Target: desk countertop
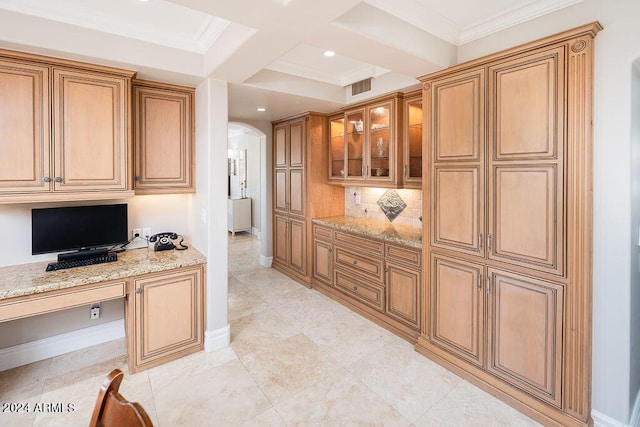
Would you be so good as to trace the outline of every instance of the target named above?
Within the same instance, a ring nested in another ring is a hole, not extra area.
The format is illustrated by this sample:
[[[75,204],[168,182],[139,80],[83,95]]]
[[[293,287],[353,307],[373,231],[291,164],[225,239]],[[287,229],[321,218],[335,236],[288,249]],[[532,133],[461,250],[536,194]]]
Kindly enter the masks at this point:
[[[47,261],[3,267],[0,267],[0,300],[14,297],[23,296],[88,284],[120,279],[187,266],[206,263],[206,257],[192,247],[182,251],[173,250],[154,252],[153,247],[129,250],[118,254],[118,261],[114,262],[74,268],[50,272],[45,271],[47,264],[52,261]]]
[[[422,229],[404,225],[396,225],[371,219],[346,216],[335,216],[333,217],[319,218],[313,219],[313,223],[374,238],[379,239],[420,249],[422,248]]]

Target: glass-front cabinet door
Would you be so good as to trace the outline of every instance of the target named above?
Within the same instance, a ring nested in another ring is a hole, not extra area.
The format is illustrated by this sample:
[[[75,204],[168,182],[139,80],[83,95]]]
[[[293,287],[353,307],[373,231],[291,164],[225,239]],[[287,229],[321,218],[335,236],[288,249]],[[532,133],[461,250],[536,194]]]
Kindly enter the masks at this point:
[[[369,161],[365,168],[365,176],[373,178],[386,178],[390,177],[390,169],[391,165],[390,158],[393,154],[391,151],[391,139],[394,135],[391,126],[391,122],[392,106],[390,102],[375,105],[368,108],[369,117],[368,126],[369,133],[368,144]]]
[[[422,100],[421,93],[416,96],[405,100],[405,118],[404,147],[404,167],[403,169],[404,187],[415,188],[421,188],[422,178],[422,129],[423,121]]]
[[[345,178],[347,180],[354,180],[363,179],[365,171],[365,143],[366,137],[365,128],[365,109],[361,109],[350,111],[345,113],[345,137],[347,156],[347,168]]]
[[[330,127],[330,141],[329,164],[329,180],[342,182],[345,178],[346,172],[345,167],[345,119],[343,114],[329,119]]]

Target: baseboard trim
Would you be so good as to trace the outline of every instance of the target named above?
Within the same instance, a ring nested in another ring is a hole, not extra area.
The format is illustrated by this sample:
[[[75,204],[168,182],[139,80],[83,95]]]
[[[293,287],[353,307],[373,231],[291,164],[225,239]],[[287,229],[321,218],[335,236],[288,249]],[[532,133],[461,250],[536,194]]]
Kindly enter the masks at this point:
[[[46,359],[70,352],[100,344],[125,337],[124,323],[124,319],[120,319],[91,327],[69,332],[14,346],[3,349],[0,349],[0,371],[2,371]]]
[[[591,413],[594,427],[638,427],[637,420],[637,417],[634,424],[633,416],[630,424],[626,424],[619,421],[593,409]],[[636,399],[636,404],[634,407],[634,415],[637,411],[638,403],[638,399]]]
[[[636,427],[640,426],[640,391],[639,391],[636,396],[636,397],[630,420],[630,426]]]
[[[218,350],[229,346],[230,342],[230,324],[224,327],[216,330],[210,331],[205,331],[205,339],[204,348],[206,352],[210,352]]]
[[[273,260],[273,257],[266,257],[262,255],[260,255],[260,265],[267,268],[271,268]]]

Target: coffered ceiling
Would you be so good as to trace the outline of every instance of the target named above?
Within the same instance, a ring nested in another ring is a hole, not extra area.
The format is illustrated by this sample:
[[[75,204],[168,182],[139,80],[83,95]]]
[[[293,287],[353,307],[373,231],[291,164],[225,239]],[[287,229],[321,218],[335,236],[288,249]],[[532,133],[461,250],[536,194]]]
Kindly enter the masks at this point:
[[[229,82],[229,115],[236,120],[271,120],[307,110],[329,112],[350,103],[393,91],[417,88],[417,77],[456,63],[458,46],[502,29],[582,1],[568,0],[257,0],[0,0],[0,47],[23,50],[138,70],[138,77],[194,85],[208,76]],[[349,84],[372,77],[372,91],[352,97]],[[336,52],[332,58],[322,55],[327,49]],[[266,106],[267,112],[255,111],[258,106]]]

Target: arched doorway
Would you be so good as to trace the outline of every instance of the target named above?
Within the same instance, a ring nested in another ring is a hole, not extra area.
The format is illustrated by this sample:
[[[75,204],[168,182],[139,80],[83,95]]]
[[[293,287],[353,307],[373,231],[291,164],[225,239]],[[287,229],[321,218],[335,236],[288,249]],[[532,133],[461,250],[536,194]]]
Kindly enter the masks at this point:
[[[253,126],[239,122],[228,122],[228,150],[229,164],[236,167],[235,175],[229,177],[229,193],[236,198],[238,194],[252,199],[252,222],[251,233],[261,241],[261,251],[260,264],[266,267],[271,267],[271,227],[268,202],[269,189],[267,171],[267,136],[263,131]]]

